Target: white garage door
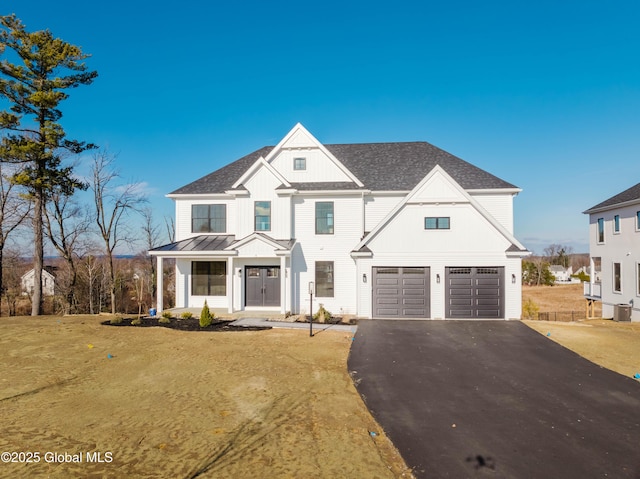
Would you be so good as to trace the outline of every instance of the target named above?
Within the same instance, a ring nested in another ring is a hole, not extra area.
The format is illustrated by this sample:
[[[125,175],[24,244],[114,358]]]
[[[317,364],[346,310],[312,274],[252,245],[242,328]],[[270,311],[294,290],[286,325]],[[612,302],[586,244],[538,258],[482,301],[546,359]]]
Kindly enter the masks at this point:
[[[373,318],[430,318],[429,286],[429,277],[430,271],[429,267],[373,267]]]
[[[488,319],[504,317],[504,267],[446,267],[446,283],[447,287],[446,296],[446,318],[481,318]]]

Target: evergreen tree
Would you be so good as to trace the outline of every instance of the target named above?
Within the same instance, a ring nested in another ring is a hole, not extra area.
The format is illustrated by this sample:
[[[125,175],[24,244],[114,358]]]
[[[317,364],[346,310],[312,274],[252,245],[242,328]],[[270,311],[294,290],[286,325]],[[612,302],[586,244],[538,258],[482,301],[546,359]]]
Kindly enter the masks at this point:
[[[86,189],[87,186],[74,177],[72,167],[62,165],[63,154],[78,154],[95,146],[82,142],[68,139],[60,121],[62,113],[58,105],[68,97],[68,89],[92,83],[98,73],[94,71],[88,71],[84,61],[89,56],[82,52],[81,48],[54,37],[49,30],[27,32],[21,21],[14,15],[0,16],[0,95],[10,107],[0,112],[0,127],[4,133],[0,145],[0,161],[24,164],[20,173],[14,176],[13,181],[25,187],[33,204],[34,258],[34,268],[35,272],[32,311],[32,315],[41,315],[42,297],[41,273],[43,266],[43,217],[48,196],[53,189],[70,196],[77,189]]]

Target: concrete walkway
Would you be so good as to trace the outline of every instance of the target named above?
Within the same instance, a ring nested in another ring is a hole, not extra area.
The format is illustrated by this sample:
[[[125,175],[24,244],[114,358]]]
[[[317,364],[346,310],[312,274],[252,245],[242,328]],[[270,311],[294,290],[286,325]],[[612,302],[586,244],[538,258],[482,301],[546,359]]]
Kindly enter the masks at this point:
[[[242,318],[232,322],[231,325],[237,326],[258,327],[265,327],[310,330],[310,323],[278,321],[274,321],[263,318]],[[341,331],[348,332],[355,334],[358,327],[354,325],[332,324],[313,323],[313,333],[329,330],[330,331]]]

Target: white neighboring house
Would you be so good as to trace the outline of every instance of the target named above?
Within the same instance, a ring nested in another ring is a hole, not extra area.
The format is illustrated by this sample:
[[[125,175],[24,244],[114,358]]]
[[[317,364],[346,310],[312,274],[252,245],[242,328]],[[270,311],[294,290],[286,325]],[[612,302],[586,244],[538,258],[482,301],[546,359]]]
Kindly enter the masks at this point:
[[[574,278],[570,277],[573,273],[572,266],[565,268],[561,265],[550,265],[549,270],[555,278],[555,282],[560,283],[568,283],[572,282]],[[576,278],[576,282],[580,282]]]
[[[230,312],[255,310],[308,315],[311,283],[314,290],[312,313],[321,304],[334,315],[351,315],[364,318],[482,318],[517,319],[521,317],[521,259],[530,254],[513,235],[513,198],[522,190],[426,142],[323,145],[301,125],[297,124],[278,144],[258,150],[169,194],[176,206],[176,241],[149,251],[157,259],[160,272],[164,258],[176,258],[176,308],[199,308],[204,304]],[[157,297],[157,310],[162,311],[162,296]],[[162,292],[162,275],[158,276],[158,291]]]
[[[46,267],[42,271],[42,290],[43,296],[53,296],[55,293],[55,279],[54,268],[50,267]],[[35,274],[35,269],[31,269],[21,276],[21,288],[24,295],[30,295],[33,293],[35,282],[34,278]]]
[[[602,301],[602,315],[606,318],[613,318],[615,306],[623,304],[631,306],[631,321],[640,321],[640,182],[630,188],[583,212],[589,215],[590,259],[590,283],[585,283],[584,295],[587,299]]]

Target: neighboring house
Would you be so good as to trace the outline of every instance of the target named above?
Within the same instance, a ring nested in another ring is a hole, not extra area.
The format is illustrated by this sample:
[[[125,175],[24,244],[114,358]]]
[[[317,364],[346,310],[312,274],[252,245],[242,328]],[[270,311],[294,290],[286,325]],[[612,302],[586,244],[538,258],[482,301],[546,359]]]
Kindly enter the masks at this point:
[[[571,275],[573,274],[572,267],[565,268],[561,265],[550,265],[549,269],[551,273],[555,278],[555,282],[562,283],[567,283],[572,281]],[[577,279],[576,282],[580,282]]]
[[[55,293],[55,267],[46,266],[42,271],[42,290],[43,296],[53,296]],[[21,282],[23,294],[30,295],[33,293],[35,282],[34,278],[35,274],[35,269],[32,269],[22,275]]]
[[[309,314],[310,289],[314,291],[312,313],[321,304],[334,315],[352,315],[365,318],[521,318],[521,259],[530,253],[513,235],[513,198],[522,190],[426,142],[323,145],[298,123],[276,146],[264,147],[169,194],[176,204],[176,241],[149,251],[157,257],[160,272],[164,258],[176,258],[176,307],[201,307],[206,300],[209,306],[233,311],[262,310]],[[158,296],[157,309],[162,310],[162,298]],[[160,274],[157,291],[162,291]]]
[[[640,182],[634,186],[585,211],[589,216],[590,256],[590,283],[585,283],[584,295],[589,300],[602,300],[602,316],[608,318],[613,317],[616,305],[631,305],[631,320],[640,322]]]

